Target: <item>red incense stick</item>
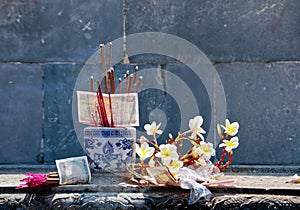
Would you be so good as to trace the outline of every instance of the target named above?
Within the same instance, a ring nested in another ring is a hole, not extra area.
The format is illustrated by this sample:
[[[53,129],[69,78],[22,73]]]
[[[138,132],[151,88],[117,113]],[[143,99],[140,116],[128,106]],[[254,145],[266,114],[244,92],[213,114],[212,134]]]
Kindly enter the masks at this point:
[[[98,114],[100,120],[99,124],[101,125],[99,126],[103,126],[103,120],[100,108],[98,107],[100,106],[96,106]]]
[[[101,82],[97,81],[98,88],[97,95],[97,99],[99,104],[101,116],[103,120],[103,126],[108,127],[109,125],[107,117],[106,110],[104,102],[101,88],[100,83]]]

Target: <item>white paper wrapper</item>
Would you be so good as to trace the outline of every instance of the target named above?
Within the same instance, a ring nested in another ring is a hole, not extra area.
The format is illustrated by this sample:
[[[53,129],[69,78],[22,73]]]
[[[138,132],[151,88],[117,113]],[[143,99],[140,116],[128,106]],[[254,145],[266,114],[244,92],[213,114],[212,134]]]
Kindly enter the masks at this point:
[[[112,110],[113,114],[114,126],[139,126],[138,95],[137,93],[125,93],[123,94],[111,94]],[[98,105],[96,94],[95,92],[77,91],[78,105],[78,119],[80,123],[94,125],[93,121],[92,116],[97,110],[96,106]],[[109,98],[108,94],[103,94],[103,96],[107,117],[110,121],[111,114],[110,113]]]
[[[91,175],[87,158],[86,156],[83,156],[79,157],[74,157],[65,159],[55,160],[57,168],[59,174],[60,184],[81,184],[90,183],[91,179]]]

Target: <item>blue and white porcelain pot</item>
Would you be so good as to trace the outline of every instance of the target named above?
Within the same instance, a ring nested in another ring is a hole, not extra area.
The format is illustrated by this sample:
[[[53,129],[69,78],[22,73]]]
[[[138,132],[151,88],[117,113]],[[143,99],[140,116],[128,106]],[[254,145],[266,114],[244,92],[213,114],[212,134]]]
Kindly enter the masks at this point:
[[[135,161],[135,153],[136,133],[136,129],[133,127],[120,128],[98,127],[86,127],[84,130],[84,148],[87,155],[91,164],[93,171],[100,172],[106,171],[116,173],[122,173],[127,172],[126,167],[134,163]]]

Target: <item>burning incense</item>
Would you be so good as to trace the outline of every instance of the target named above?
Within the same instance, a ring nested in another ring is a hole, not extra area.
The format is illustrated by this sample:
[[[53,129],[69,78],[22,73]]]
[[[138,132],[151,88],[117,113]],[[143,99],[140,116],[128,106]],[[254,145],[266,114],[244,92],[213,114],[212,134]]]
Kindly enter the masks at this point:
[[[92,75],[90,78],[90,91],[93,92],[94,92],[94,80]]]
[[[128,88],[128,82],[129,70],[127,70],[125,75],[124,76],[124,93],[126,93]]]
[[[140,76],[138,82],[137,86],[136,87],[136,92],[137,94],[141,85],[142,80],[142,76]]]
[[[120,77],[118,80],[118,93],[121,93],[121,87],[122,81]]]
[[[134,74],[130,74],[129,79],[129,83],[127,91],[127,93],[130,93],[132,85],[133,75]]]
[[[136,82],[137,77],[138,73],[138,66],[136,66],[135,69],[134,73],[134,77],[133,84],[137,83]]]
[[[113,95],[116,91],[115,78],[114,74],[114,70],[115,69],[111,68],[111,78],[112,76],[111,83],[111,88]]]

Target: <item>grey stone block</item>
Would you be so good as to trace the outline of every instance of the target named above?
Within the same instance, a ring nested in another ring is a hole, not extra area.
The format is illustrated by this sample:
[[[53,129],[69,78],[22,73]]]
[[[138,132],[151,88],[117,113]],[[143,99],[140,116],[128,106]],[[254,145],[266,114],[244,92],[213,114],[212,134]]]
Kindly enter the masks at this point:
[[[59,0],[46,1],[34,0],[29,2],[19,1],[8,1],[0,3],[0,47],[4,53],[1,53],[0,60],[5,61],[39,62],[50,61],[70,61],[83,62],[97,49],[100,43],[105,43],[120,37],[122,34],[122,1],[116,0],[109,1],[101,0],[90,0],[86,1],[72,0],[59,1]]]
[[[246,64],[221,64],[216,66],[224,85],[227,101],[228,118],[232,121],[238,121],[240,124],[240,130],[239,134],[240,144],[239,148],[234,153],[234,164],[300,164],[300,158],[299,154],[300,142],[299,140],[300,132],[299,128],[300,124],[300,107],[299,103],[300,97],[299,93],[300,69],[299,63],[295,62],[263,64],[258,63]]]
[[[64,158],[82,155],[83,151],[75,133],[72,118],[72,102],[73,88],[78,75],[83,65],[59,64],[48,64],[44,66],[44,76],[45,80],[44,87],[44,110],[45,114],[44,123],[44,134],[45,138],[44,143],[44,154],[46,163],[54,163],[55,158],[56,159]]]
[[[32,64],[0,64],[0,95],[1,99],[0,108],[0,123],[1,121],[0,132],[1,145],[0,150],[0,163],[38,163],[40,156],[40,151],[42,135],[42,69],[40,65]]]
[[[172,34],[185,39],[193,43],[198,47],[214,62],[253,61],[271,61],[298,60],[300,56],[299,49],[300,46],[299,19],[298,11],[300,7],[300,2],[296,0],[285,1],[277,0],[271,2],[269,1],[214,1],[206,0],[200,1],[196,0],[184,1],[179,0],[157,1],[149,1],[127,0],[127,34],[146,32],[152,31]]]

